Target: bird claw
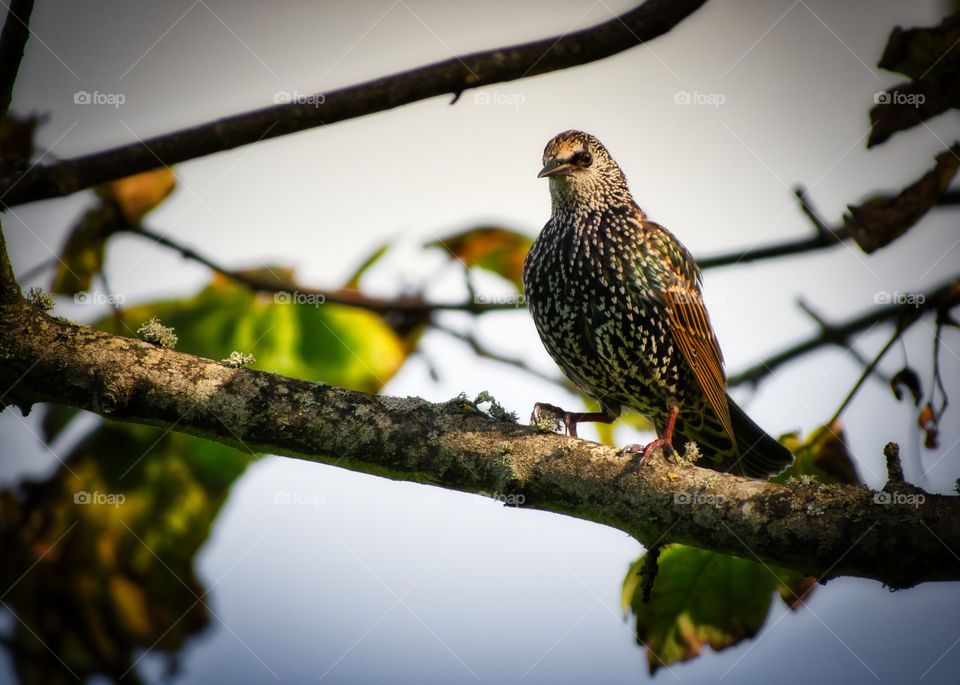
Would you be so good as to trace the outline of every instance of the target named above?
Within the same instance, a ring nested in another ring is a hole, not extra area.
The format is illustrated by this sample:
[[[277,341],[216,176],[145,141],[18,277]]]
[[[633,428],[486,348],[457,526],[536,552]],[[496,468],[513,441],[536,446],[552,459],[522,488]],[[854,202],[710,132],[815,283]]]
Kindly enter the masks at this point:
[[[568,431],[570,427],[567,421],[567,412],[557,406],[545,403],[535,403],[531,418],[531,422],[538,430],[555,433],[560,430],[561,422]],[[576,436],[575,427],[574,423],[574,427],[573,435]]]
[[[634,456],[640,453],[639,465],[641,467],[648,464],[653,453],[659,448],[665,460],[676,454],[671,442],[663,438],[659,438],[645,445],[633,444],[623,447],[623,454],[626,456]]]

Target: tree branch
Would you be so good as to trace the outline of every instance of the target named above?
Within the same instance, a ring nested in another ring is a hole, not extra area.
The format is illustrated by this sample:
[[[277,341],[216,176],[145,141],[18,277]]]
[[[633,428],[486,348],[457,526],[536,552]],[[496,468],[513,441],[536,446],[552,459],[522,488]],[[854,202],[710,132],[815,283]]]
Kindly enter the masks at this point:
[[[462,333],[442,325],[434,323],[432,328],[466,344],[478,357],[485,358],[519,369],[541,380],[558,385],[574,393],[580,392],[572,382],[564,376],[546,374],[530,366],[521,359],[506,356],[492,351],[487,348],[471,333]]]
[[[948,311],[952,308],[960,305],[960,275],[923,296],[923,302],[916,301],[890,304],[882,306],[842,324],[832,325],[821,321],[819,333],[776,354],[728,378],[728,385],[734,386],[745,383],[755,383],[784,364],[823,346],[832,345],[847,347],[852,336],[878,323],[896,321],[903,331],[924,314],[930,311]]]
[[[811,222],[815,230],[814,236],[786,241],[748,250],[723,254],[696,260],[699,266],[703,270],[811,252],[831,247],[852,238],[852,229],[846,225],[834,228],[825,224],[810,204],[805,190],[801,186],[793,190],[802,211]],[[937,206],[950,206],[960,204],[960,191],[944,191],[938,201]]]
[[[323,302],[328,302],[354,306],[380,313],[398,312],[405,313],[429,313],[440,310],[464,311],[476,314],[492,311],[517,310],[517,304],[477,302],[474,298],[465,302],[447,303],[437,303],[429,302],[420,297],[379,298],[354,289],[322,289],[309,287],[241,270],[231,270],[191,248],[163,235],[142,227],[127,229],[130,233],[145,237],[180,253],[183,257],[197,262],[223,275],[256,291],[275,293],[288,293],[292,291],[321,298]]]
[[[19,306],[23,301],[21,290],[17,281],[6,249],[4,232],[0,226],[0,319],[8,313],[8,308]]]
[[[523,495],[526,506],[570,515],[623,529],[642,542],[674,541],[796,569],[824,580],[846,574],[876,579],[895,588],[933,580],[960,579],[960,564],[952,550],[960,549],[960,498],[924,494],[903,483],[891,483],[886,495],[847,485],[790,484],[786,486],[657,461],[641,469],[616,449],[489,418],[463,399],[440,405],[413,398],[381,397],[251,370],[230,368],[219,363],[53,319],[24,300],[3,304],[0,319],[0,384],[3,404],[16,404],[26,411],[36,402],[55,402],[92,411],[108,418],[162,426],[228,444],[247,451],[277,453],[393,478],[431,483],[462,491]],[[705,492],[717,506],[695,504]]]
[[[22,59],[26,43],[29,37],[29,24],[35,0],[11,0],[4,25],[0,37],[0,121],[5,117],[9,109],[16,79]]]
[[[816,231],[813,237],[784,242],[746,251],[729,253],[697,260],[701,270],[733,265],[812,251],[835,245],[851,237],[850,230],[846,226],[834,229],[823,223],[809,203],[804,189],[798,186],[794,191],[802,211],[811,221]]]
[[[0,201],[7,206],[69,194],[103,182],[256,142],[385,110],[447,93],[459,95],[466,90],[551,72],[606,58],[666,33],[703,4],[705,0],[649,0],[638,7],[608,21],[585,30],[519,45],[466,55],[323,94],[313,101],[280,105],[249,112],[98,153],[30,169],[24,176],[0,178]]]
[[[800,299],[797,303],[801,310],[806,314],[822,329],[832,327],[829,323],[808,305],[804,300]],[[855,359],[865,369],[869,367],[875,367],[874,360],[868,360],[852,346],[846,346],[847,353]],[[885,383],[891,380],[874,368],[870,371]]]

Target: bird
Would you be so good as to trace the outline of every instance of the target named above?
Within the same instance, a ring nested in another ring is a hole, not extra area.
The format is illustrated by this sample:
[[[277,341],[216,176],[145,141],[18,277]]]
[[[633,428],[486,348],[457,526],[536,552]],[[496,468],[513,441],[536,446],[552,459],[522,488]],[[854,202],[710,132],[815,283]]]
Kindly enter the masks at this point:
[[[588,421],[612,423],[626,406],[649,418],[658,436],[643,449],[642,465],[658,447],[669,457],[677,444],[696,443],[703,458],[698,465],[757,479],[782,471],[793,459],[792,453],[751,420],[727,394],[722,354],[704,303],[701,272],[689,251],[670,231],[649,219],[634,200],[622,170],[597,138],[581,131],[570,130],[557,134],[545,147],[539,178],[549,179],[552,214],[526,254],[522,275],[524,297],[544,347],[555,362],[579,390],[599,403],[600,412],[569,412],[549,403],[536,403],[534,417],[548,411],[563,421],[570,436],[577,437],[576,424]]]

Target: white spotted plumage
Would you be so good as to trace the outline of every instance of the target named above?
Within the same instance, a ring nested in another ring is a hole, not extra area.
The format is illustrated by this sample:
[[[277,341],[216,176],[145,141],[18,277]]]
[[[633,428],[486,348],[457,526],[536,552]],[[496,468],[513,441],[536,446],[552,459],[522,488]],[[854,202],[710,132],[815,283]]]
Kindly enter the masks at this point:
[[[680,445],[691,439],[707,443],[718,459],[739,465],[739,450],[730,425],[720,352],[702,303],[700,274],[692,257],[670,232],[649,220],[631,196],[622,170],[594,137],[576,130],[558,134],[545,148],[543,176],[549,176],[552,213],[524,261],[523,279],[526,301],[544,345],[561,369],[584,393],[598,401],[606,414],[615,418],[626,405],[651,419],[660,434],[671,406],[679,409],[674,436]],[[759,466],[740,467],[743,472],[769,470],[785,460],[781,453]],[[677,330],[677,308],[695,326],[690,334]],[[738,421],[761,432],[745,415],[737,415]],[[703,359],[711,365],[705,370],[691,367]]]

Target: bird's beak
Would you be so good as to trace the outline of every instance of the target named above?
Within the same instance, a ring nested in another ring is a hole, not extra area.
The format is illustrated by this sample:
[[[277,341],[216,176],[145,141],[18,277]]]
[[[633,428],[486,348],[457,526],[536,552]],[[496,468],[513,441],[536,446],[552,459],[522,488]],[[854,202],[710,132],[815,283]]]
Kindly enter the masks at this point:
[[[559,176],[571,176],[573,167],[569,164],[558,159],[554,158],[548,161],[539,172],[537,177],[539,178]]]

